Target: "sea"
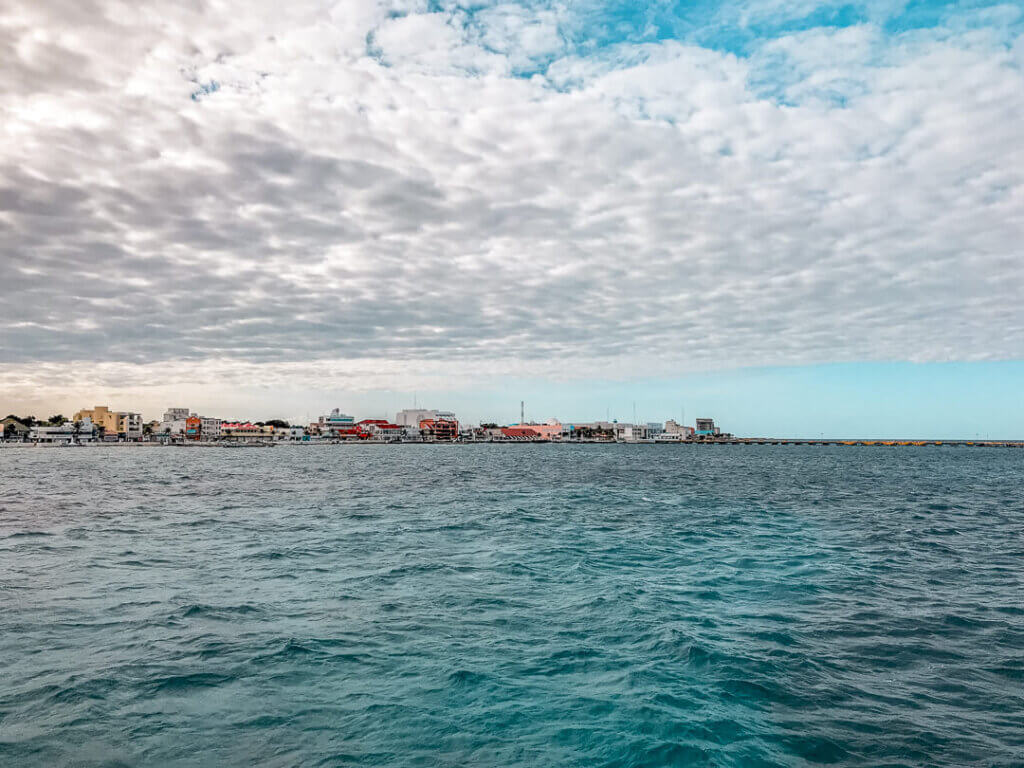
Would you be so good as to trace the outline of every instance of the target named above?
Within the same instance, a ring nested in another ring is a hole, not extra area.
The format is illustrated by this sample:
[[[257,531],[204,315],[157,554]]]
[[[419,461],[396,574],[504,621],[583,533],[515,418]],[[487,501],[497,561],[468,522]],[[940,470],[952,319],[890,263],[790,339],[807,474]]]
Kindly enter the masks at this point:
[[[152,447],[0,448],[0,766],[908,766],[1024,766],[1024,450],[974,447],[882,447],[480,444],[299,446],[253,449]]]

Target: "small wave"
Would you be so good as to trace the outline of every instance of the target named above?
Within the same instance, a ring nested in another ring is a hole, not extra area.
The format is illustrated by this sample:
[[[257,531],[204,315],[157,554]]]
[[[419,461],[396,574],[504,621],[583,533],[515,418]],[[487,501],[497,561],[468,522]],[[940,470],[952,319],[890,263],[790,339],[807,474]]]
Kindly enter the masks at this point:
[[[259,614],[263,611],[259,607],[249,604],[243,604],[232,606],[218,606],[203,604],[190,604],[182,608],[175,614],[181,618],[209,618],[226,620],[239,615]]]
[[[215,687],[232,682],[237,678],[231,675],[208,672],[198,672],[185,674],[167,676],[150,681],[149,687],[152,691],[161,693],[186,691],[190,689]]]

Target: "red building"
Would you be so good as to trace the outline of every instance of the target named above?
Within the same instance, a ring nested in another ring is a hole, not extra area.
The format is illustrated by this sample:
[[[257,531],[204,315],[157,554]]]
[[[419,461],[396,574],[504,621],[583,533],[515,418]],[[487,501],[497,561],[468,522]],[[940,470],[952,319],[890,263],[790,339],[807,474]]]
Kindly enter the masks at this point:
[[[529,428],[519,427],[505,427],[500,430],[505,438],[512,440],[528,440],[539,439],[541,436],[540,432]]]
[[[401,426],[391,423],[383,419],[364,419],[356,425],[360,432],[360,437],[367,438],[371,437],[383,439],[390,438],[397,438],[402,435],[403,429]]]
[[[200,440],[202,436],[202,420],[197,415],[186,418],[185,439],[192,440]]]
[[[454,440],[458,437],[459,431],[459,426],[458,421],[445,419],[426,419],[420,421],[419,426],[425,437],[431,437],[436,440]]]

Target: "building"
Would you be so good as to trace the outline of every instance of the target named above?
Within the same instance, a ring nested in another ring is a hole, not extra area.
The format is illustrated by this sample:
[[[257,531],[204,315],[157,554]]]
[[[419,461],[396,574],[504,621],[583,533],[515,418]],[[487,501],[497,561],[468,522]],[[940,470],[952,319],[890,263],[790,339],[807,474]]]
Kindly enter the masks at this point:
[[[221,428],[222,420],[218,418],[214,418],[198,416],[200,423],[200,429],[201,439],[205,441],[218,440],[221,436]]]
[[[326,437],[332,437],[353,438],[357,436],[358,430],[353,416],[341,413],[338,408],[333,408],[330,414],[319,417],[318,421],[310,425],[310,431]]]
[[[517,425],[510,427],[503,427],[498,429],[503,439],[514,441],[529,441],[542,439],[542,435],[532,427],[521,425]]]
[[[220,419],[203,417],[194,413],[184,420],[184,429],[179,432],[174,432],[170,434],[181,434],[187,439],[207,442],[219,439],[222,433]]]
[[[77,419],[72,422],[65,422],[60,425],[34,425],[29,432],[29,439],[33,442],[47,444],[75,444],[93,442],[97,439],[97,429],[90,419],[86,418],[81,420]]]
[[[299,426],[290,426],[286,427],[270,427],[272,430],[271,438],[276,441],[299,442],[308,439],[306,436],[306,428]]]
[[[171,422],[179,420],[183,420],[189,417],[190,413],[188,408],[169,408],[164,413],[162,421],[165,422]]]
[[[0,439],[4,439],[10,441],[22,441],[26,439],[30,432],[30,427],[14,417],[8,417],[0,421]]]
[[[221,420],[216,418],[202,417],[195,413],[180,415],[181,409],[169,409],[163,416],[180,416],[180,418],[166,419],[158,425],[154,432],[159,435],[180,436],[193,440],[211,441],[219,439],[221,435]]]
[[[522,423],[511,425],[512,428],[528,429],[534,432],[538,438],[549,440],[560,440],[566,429],[557,419],[550,419],[543,424],[529,423]]]
[[[380,419],[364,419],[357,424],[361,436],[365,434],[368,438],[387,440],[396,440],[402,438],[405,429],[403,426]]]
[[[452,441],[459,437],[459,425],[457,420],[444,418],[422,419],[419,424],[419,429],[424,436],[439,441]]]
[[[631,442],[648,439],[648,435],[646,425],[642,425],[627,423],[616,423],[614,426],[616,440]]]
[[[223,422],[220,426],[220,434],[223,439],[239,442],[249,442],[269,440],[273,438],[274,428],[259,425],[248,422]]]
[[[430,409],[404,409],[396,414],[394,423],[400,426],[413,427],[418,427],[420,423],[425,420],[434,420],[457,421],[454,412],[441,411]]]
[[[83,421],[87,419],[108,439],[112,438],[130,440],[136,440],[141,438],[143,433],[141,414],[132,412],[118,412],[112,411],[106,406],[97,406],[92,409],[83,409],[74,414],[74,421]]]
[[[616,422],[599,422],[594,422],[578,423],[563,425],[563,427],[570,439],[581,440],[609,440],[615,437]]]
[[[720,429],[715,426],[713,419],[707,418],[697,418],[695,421],[695,427],[694,434],[697,436],[716,436],[720,434]]]

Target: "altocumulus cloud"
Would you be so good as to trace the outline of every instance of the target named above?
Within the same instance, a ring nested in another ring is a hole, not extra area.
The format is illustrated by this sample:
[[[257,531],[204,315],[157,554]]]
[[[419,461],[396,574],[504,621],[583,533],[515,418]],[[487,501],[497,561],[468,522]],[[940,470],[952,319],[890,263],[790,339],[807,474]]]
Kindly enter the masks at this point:
[[[900,4],[867,3],[849,24],[826,3],[723,3],[688,19],[669,17],[660,3],[629,13],[596,5],[387,2],[150,2],[9,0],[0,16],[0,247],[0,357],[9,386],[61,374],[73,360],[105,361],[85,374],[109,383],[173,360],[205,361],[220,375],[258,368],[271,381],[313,377],[344,360],[346,386],[379,384],[379,376],[481,370],[545,373],[557,359],[562,376],[634,369],[666,374],[691,366],[773,365],[855,360],[963,360],[1024,358],[1024,149],[1024,41],[1020,8],[1004,5],[936,15],[917,25],[894,24]]]

